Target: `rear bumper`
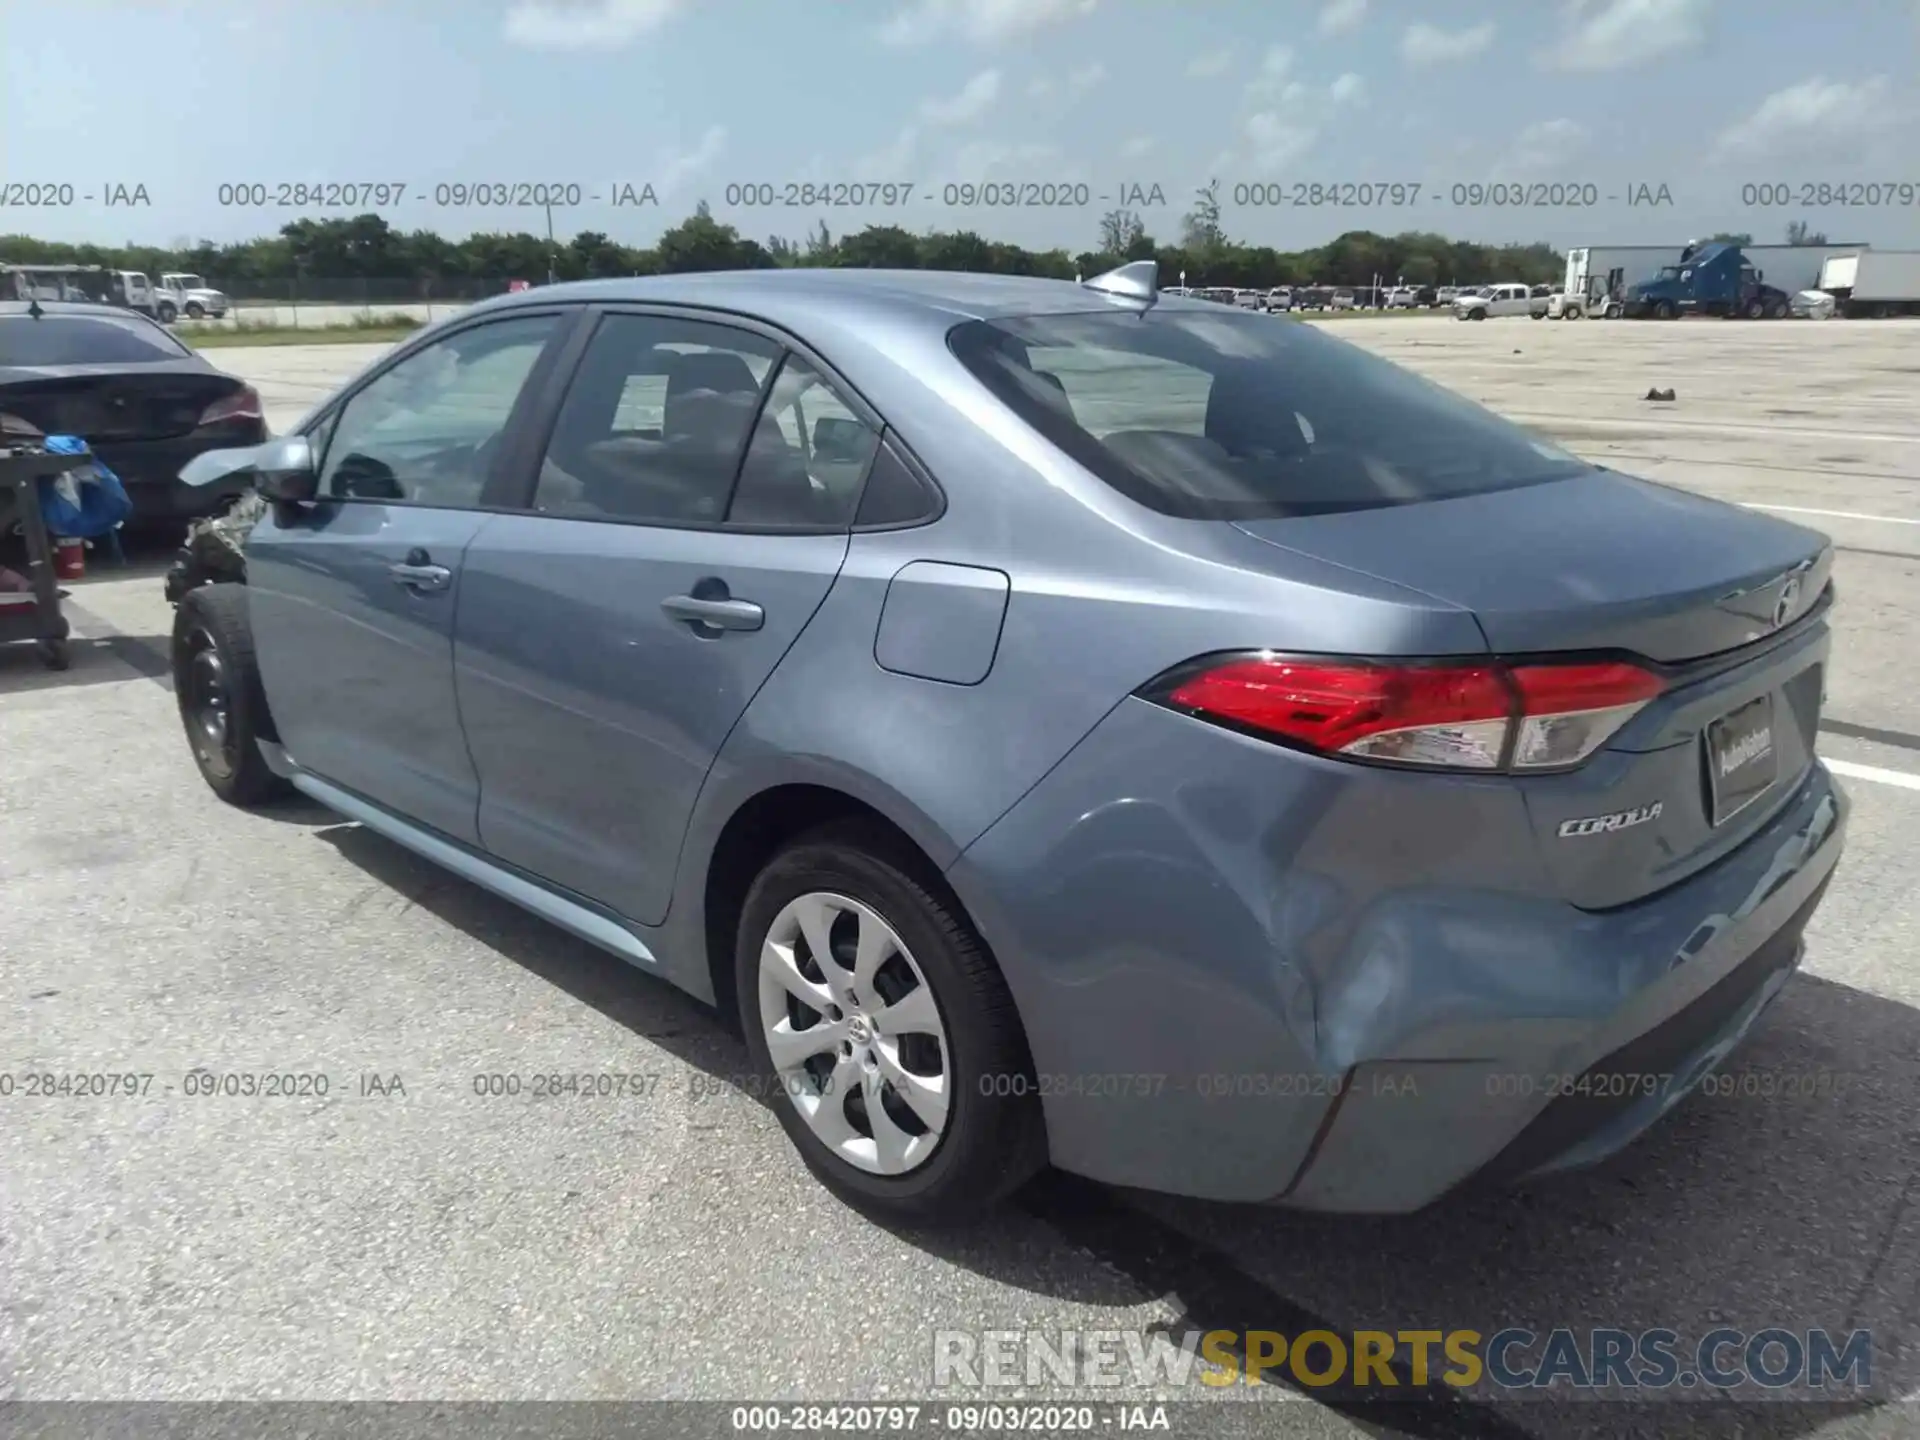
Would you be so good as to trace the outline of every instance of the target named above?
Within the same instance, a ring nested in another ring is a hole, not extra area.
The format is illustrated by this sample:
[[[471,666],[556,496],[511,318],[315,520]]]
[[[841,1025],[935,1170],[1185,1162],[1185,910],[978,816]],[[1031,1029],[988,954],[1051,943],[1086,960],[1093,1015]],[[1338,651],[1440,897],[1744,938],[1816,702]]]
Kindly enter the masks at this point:
[[[1799,934],[1840,857],[1848,802],[1816,762],[1768,824],[1712,866],[1637,904],[1595,913],[1556,900],[1517,792],[1505,784],[1412,776],[1297,756],[1129,701],[951,867],[949,877],[1002,963],[1028,1031],[1055,1164],[1098,1180],[1207,1198],[1367,1213],[1418,1210],[1480,1172],[1510,1176],[1598,1159],[1627,1143],[1679,1101],[1751,1026],[1799,962]]]

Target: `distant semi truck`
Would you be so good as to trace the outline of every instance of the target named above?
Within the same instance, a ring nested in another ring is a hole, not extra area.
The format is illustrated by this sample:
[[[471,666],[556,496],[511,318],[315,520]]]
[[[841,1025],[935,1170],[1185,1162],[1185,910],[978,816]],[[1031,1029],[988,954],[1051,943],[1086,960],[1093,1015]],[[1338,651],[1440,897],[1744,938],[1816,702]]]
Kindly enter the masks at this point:
[[[1685,248],[1676,261],[1663,267],[1654,278],[1626,288],[1623,311],[1628,318],[1670,319],[1689,314],[1758,320],[1787,318],[1791,312],[1793,293],[1772,284],[1737,244],[1714,242]]]
[[[1881,318],[1920,314],[1920,251],[1858,251],[1829,255],[1825,261],[1816,288],[1834,297],[1839,315],[1848,318]]]

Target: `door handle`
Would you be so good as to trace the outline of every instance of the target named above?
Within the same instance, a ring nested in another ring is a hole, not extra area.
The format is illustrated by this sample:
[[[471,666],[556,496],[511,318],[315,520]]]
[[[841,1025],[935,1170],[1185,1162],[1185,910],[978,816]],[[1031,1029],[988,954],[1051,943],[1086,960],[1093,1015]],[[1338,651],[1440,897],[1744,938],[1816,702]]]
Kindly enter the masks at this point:
[[[763,608],[753,602],[735,599],[703,598],[682,594],[662,601],[662,609],[671,617],[694,626],[718,630],[756,631],[763,627],[765,617]]]
[[[390,574],[398,585],[420,592],[447,590],[453,580],[450,568],[433,564],[413,563],[397,563],[389,567]]]

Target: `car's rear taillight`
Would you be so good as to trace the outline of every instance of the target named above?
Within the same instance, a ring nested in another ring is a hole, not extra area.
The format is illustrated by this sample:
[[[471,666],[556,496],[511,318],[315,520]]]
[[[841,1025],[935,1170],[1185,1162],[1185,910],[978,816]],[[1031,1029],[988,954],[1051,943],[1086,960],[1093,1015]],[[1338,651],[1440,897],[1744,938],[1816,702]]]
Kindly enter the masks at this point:
[[[263,418],[262,401],[256,390],[249,386],[243,386],[238,390],[206,407],[197,424],[202,427],[214,424],[246,419],[258,420]]]
[[[1191,715],[1319,753],[1390,764],[1484,770],[1538,771],[1568,768],[1587,759],[1663,688],[1660,678],[1631,664],[1617,662],[1510,665],[1331,660],[1261,653],[1218,657],[1181,667],[1143,691],[1146,697]]]

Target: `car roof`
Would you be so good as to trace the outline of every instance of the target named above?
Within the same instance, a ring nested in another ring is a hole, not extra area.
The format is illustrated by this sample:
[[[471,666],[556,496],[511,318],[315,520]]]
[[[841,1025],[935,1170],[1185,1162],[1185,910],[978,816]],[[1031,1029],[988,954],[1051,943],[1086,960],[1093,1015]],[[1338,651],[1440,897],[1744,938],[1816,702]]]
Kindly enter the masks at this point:
[[[555,302],[676,304],[744,313],[805,334],[820,328],[838,329],[891,324],[946,331],[962,321],[1103,310],[1121,302],[1072,281],[963,272],[868,269],[796,268],[708,272],[571,282],[528,289],[488,300],[464,312],[503,311]],[[1160,304],[1205,311],[1206,303],[1163,292]]]
[[[27,315],[36,303],[40,311],[49,318],[63,316],[80,316],[126,318],[148,324],[156,323],[139,312],[103,302],[44,300],[37,301],[10,299],[0,301],[0,315]]]

